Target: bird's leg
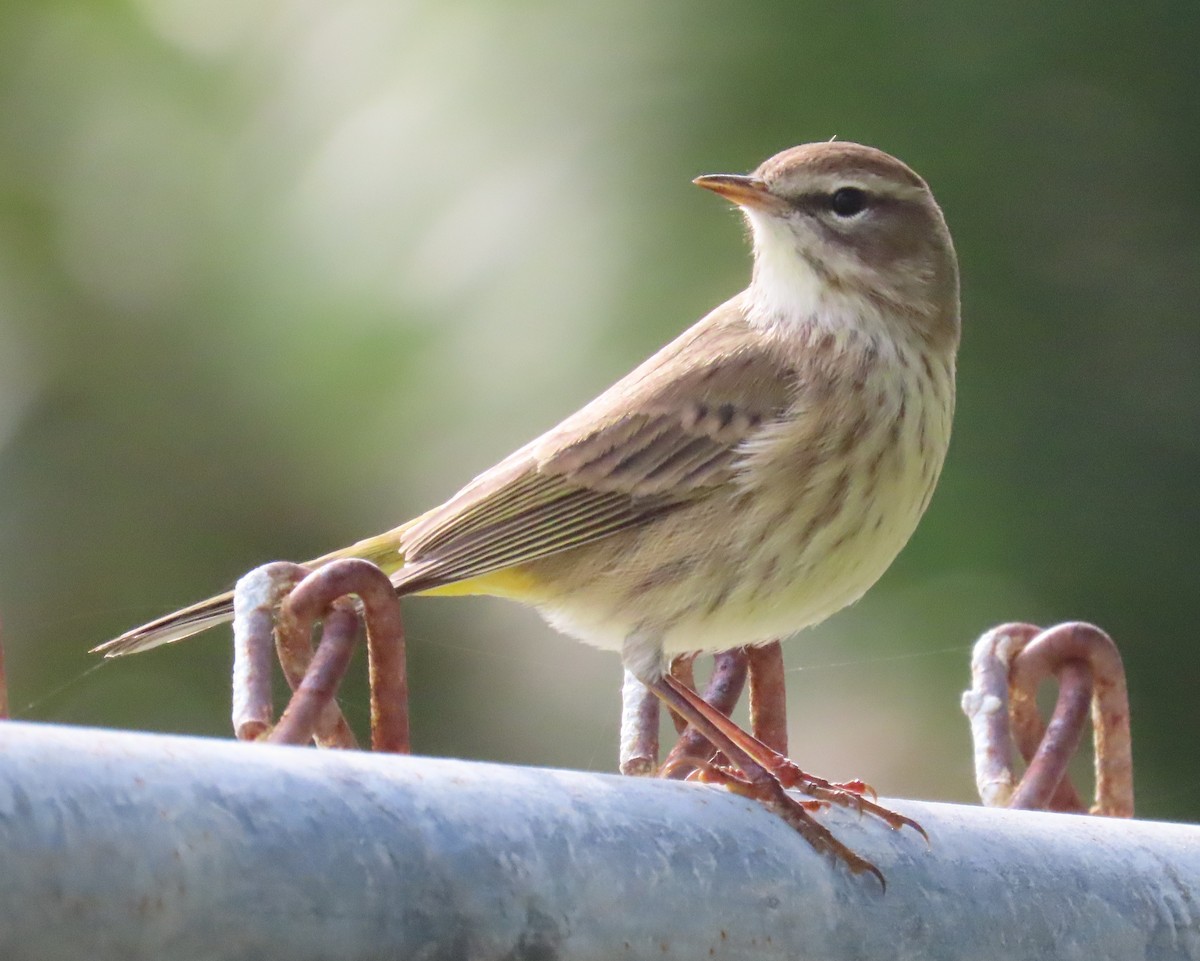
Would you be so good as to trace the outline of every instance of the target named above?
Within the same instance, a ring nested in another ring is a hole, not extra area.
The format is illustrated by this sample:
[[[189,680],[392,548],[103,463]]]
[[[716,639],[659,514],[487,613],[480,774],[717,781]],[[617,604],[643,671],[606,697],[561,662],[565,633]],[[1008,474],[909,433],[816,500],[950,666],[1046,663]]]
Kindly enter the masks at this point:
[[[806,774],[775,747],[786,748],[786,712],[782,658],[778,643],[718,654],[705,698],[700,696],[688,682],[690,662],[673,662],[668,670],[654,644],[635,636],[626,644],[627,665],[642,665],[643,681],[634,667],[627,667],[623,693],[622,772],[651,774],[658,749],[658,712],[651,705],[656,699],[665,702],[674,715],[688,725],[661,770],[661,776],[694,779],[716,784],[758,801],[780,816],[818,851],[846,863],[854,873],[870,872],[884,881],[877,868],[839,841],[811,815],[823,806],[836,804],[875,815],[896,830],[906,824],[925,834],[918,824],[863,797],[861,784],[840,785]],[[756,732],[767,741],[745,732],[728,717],[749,674],[751,683],[751,718]],[[793,798],[786,789],[796,787],[808,795],[808,800]]]
[[[659,752],[660,700],[644,686],[631,671],[625,669],[622,690],[622,708],[620,737],[619,771],[626,776],[670,776],[665,767],[659,767]],[[674,657],[669,668],[672,674],[688,687],[695,689],[693,665],[695,654],[684,654]],[[690,758],[680,777],[685,777],[699,765],[708,763],[714,753],[710,745],[704,741],[706,752],[703,758]],[[675,713],[668,712],[678,735],[683,735],[688,729],[686,722]],[[672,763],[679,764],[678,756]]]
[[[630,670],[625,670],[622,688],[622,709],[620,735],[619,771],[626,776],[671,776],[665,767],[659,766],[660,726],[660,700],[645,687]],[[694,665],[695,653],[685,653],[672,658],[668,669],[675,677],[691,689],[695,689]],[[699,766],[712,760],[713,750],[705,739],[703,746],[706,752],[703,757],[688,758],[679,777],[685,777]],[[687,723],[674,712],[667,712],[678,736],[688,730]],[[677,750],[672,752],[674,760],[668,763],[679,766],[680,760]]]
[[[924,835],[917,822],[883,807],[857,793],[801,771],[794,763],[741,728],[667,671],[662,652],[654,639],[632,634],[621,649],[625,666],[644,686],[711,742],[714,749],[724,754],[733,769],[709,768],[706,775],[740,794],[754,799],[779,815],[818,851],[846,864],[853,873],[872,873],[884,883],[879,869],[844,845],[811,815],[812,803],[836,804],[874,815],[896,830],[907,824]],[[789,796],[787,788],[800,788],[812,800],[806,803]]]
[[[683,780],[698,770],[724,762],[706,738],[673,712],[670,716],[680,736],[661,768],[658,763],[659,737],[659,698],[653,694],[630,672],[626,670],[622,690],[622,707],[620,769],[623,774],[635,776],[658,776]],[[741,694],[747,675],[747,650],[737,649],[715,654],[713,671],[703,695],[705,700],[726,715],[731,713]],[[670,673],[689,689],[696,690],[693,668],[694,653],[676,656],[670,664]]]
[[[711,727],[737,746],[740,757],[747,757],[765,769],[785,787],[798,789],[815,800],[853,809],[876,816],[895,829],[910,826],[926,837],[924,830],[912,819],[889,810],[863,796],[864,786],[856,781],[845,785],[827,780],[805,772],[791,760],[775,751],[722,715],[713,711],[691,691],[677,686],[671,687],[679,697],[687,700],[711,722]],[[671,686],[672,679],[668,677],[662,679],[667,686]],[[741,761],[730,756],[730,760],[740,767]]]
[[[749,646],[715,655],[716,667],[711,681],[703,696],[708,703],[729,717],[740,691],[732,686],[730,678],[736,676],[738,685],[743,674],[749,681],[749,727],[753,736],[778,754],[786,756],[788,743],[785,674],[780,641],[776,640],[766,644]],[[688,733],[675,748],[660,772],[660,776],[685,779],[721,780],[712,770],[729,766],[720,752],[714,754],[706,739],[672,712],[677,728]],[[875,794],[861,779],[848,782],[832,782],[832,787],[858,794]],[[684,658],[677,658],[671,664],[671,674],[693,690],[697,690],[690,673],[678,670]]]
[[[740,770],[740,775],[718,768],[710,768],[710,776],[735,792],[754,799],[779,816],[792,827],[816,850],[846,864],[853,873],[871,873],[886,885],[882,874],[877,867],[838,841],[830,831],[813,818],[808,805],[791,797],[778,776],[746,750],[740,738],[731,737],[729,729],[740,731],[731,721],[669,675],[643,679],[645,686],[699,731]],[[764,752],[773,753],[760,742],[756,742]],[[755,740],[741,732],[750,742]]]
[[[748,658],[745,648],[715,653],[713,671],[702,698],[714,709],[728,717],[739,700],[746,681]],[[722,759],[708,738],[693,726],[687,725],[661,767],[661,776],[674,779],[685,779],[695,771],[721,765]],[[695,683],[683,685],[695,691]],[[678,682],[679,676],[672,670],[672,675]]]
[[[754,645],[715,654],[712,676],[703,696],[707,702],[728,716],[736,705],[745,681],[749,681],[749,713],[751,729],[754,736],[780,754],[787,754],[786,690],[781,643],[777,640],[763,645]],[[680,731],[680,739],[662,767],[661,776],[684,779],[698,772],[722,766],[723,758],[719,753],[715,755],[706,738],[694,728],[688,727],[677,715],[672,714]],[[671,675],[697,691],[690,668],[693,656],[684,654],[671,663]]]

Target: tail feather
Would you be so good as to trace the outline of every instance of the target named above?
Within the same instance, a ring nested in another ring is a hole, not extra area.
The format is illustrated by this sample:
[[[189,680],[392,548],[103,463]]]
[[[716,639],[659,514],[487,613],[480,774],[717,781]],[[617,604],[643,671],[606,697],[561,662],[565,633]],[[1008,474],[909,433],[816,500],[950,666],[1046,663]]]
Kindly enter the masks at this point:
[[[178,641],[230,620],[233,616],[233,592],[227,592],[152,621],[92,649],[90,653],[101,653],[110,658],[145,651],[161,645]]]
[[[92,649],[90,653],[100,653],[109,658],[138,653],[166,644],[179,641],[233,619],[233,592],[227,592],[197,603],[144,624]],[[409,525],[359,542],[351,546],[313,560],[307,566],[318,567],[335,560],[347,558],[362,558],[373,562],[390,575],[402,568],[404,562],[400,544],[400,536]]]

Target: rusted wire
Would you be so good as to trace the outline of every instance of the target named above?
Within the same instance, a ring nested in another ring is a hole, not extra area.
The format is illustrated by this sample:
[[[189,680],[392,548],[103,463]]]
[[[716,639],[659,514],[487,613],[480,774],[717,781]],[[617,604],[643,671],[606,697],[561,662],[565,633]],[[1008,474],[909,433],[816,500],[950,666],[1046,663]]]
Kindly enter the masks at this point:
[[[305,743],[314,739],[319,746],[353,748],[357,742],[334,697],[347,667],[357,635],[359,611],[348,595],[358,596],[366,629],[371,695],[371,738],[375,750],[408,753],[409,739],[404,635],[398,600],[385,573],[365,560],[349,559],[328,563],[315,571],[280,561],[257,568],[241,580],[235,593],[234,727],[239,739],[263,739],[285,743]],[[278,724],[272,730],[271,668],[272,646],[294,695]],[[321,639],[314,653],[311,638],[317,620],[323,620]]]
[[[10,717],[6,672],[4,659],[3,636],[3,623],[0,619],[0,720],[4,720]]]
[[[252,570],[240,579],[234,593],[234,648],[232,718],[235,735],[239,740],[256,740],[268,733],[273,723],[272,673],[275,656],[274,627],[276,613],[283,598],[309,571],[300,565],[275,561]]]
[[[747,648],[749,688],[749,711],[751,730],[754,736],[781,755],[788,754],[785,677],[781,643],[777,640],[765,644]]]
[[[293,695],[278,722],[264,739],[272,743],[304,744],[314,741],[324,747],[349,748],[358,747],[353,733],[336,705],[336,692],[349,664],[358,632],[358,621],[352,604],[347,598],[339,597],[326,610],[323,621],[321,638],[298,683],[294,685]],[[311,622],[297,622],[296,632],[311,627]],[[307,642],[307,630],[302,638]]]
[[[1072,622],[1046,630],[1022,622],[1002,625],[981,636],[972,656],[972,689],[964,694],[962,707],[970,720],[975,746],[976,781],[983,803],[989,806],[1081,812],[1087,810],[1067,775],[1067,766],[1078,745],[1090,704],[1094,738],[1096,799],[1090,813],[1123,817],[1133,815],[1132,759],[1127,691],[1120,656],[1110,637],[1094,625]],[[1035,706],[1038,686],[1052,676],[1058,679],[1059,696],[1049,724],[1043,722]],[[1019,783],[1012,769],[1014,744],[1028,765]]]
[[[365,560],[350,558],[324,565],[304,578],[289,594],[280,609],[279,624],[281,638],[285,624],[290,630],[293,620],[304,642],[302,646],[311,659],[311,649],[307,642],[314,624],[338,599],[353,594],[360,598],[365,626],[370,687],[372,746],[375,750],[408,753],[410,747],[407,707],[408,692],[405,665],[405,640],[399,602],[389,579],[377,566]],[[292,642],[297,651],[302,645]]]
[[[657,774],[659,751],[660,700],[630,672],[625,671],[622,691],[622,711],[619,768],[622,774],[630,776],[652,776]]]
[[[674,677],[693,690],[696,690],[695,673],[695,660],[697,655],[693,653],[688,653],[675,656],[670,666],[670,671]],[[687,723],[683,718],[674,712],[670,712],[669,716],[678,735],[682,735],[687,729]],[[656,703],[660,703],[655,696]]]

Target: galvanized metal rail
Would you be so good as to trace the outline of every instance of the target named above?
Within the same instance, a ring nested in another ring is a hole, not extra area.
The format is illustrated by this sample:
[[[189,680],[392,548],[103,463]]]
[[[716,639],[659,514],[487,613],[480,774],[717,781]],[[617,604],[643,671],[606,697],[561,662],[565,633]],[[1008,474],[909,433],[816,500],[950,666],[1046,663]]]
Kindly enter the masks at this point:
[[[819,857],[781,820],[718,787],[393,755],[371,755],[9,722],[0,727],[0,957],[9,961],[189,959],[423,959],[736,959],[1112,959],[1118,961],[1200,959],[1200,827],[895,801],[928,830],[933,843],[836,809],[822,815],[843,840],[883,869],[888,889]]]

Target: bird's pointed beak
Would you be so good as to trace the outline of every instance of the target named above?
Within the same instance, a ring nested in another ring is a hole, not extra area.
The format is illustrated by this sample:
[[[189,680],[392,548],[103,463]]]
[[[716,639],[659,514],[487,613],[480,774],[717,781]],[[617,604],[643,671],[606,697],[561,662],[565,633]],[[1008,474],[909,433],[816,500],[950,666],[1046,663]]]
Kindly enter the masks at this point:
[[[771,191],[766,182],[754,176],[724,174],[703,175],[694,179],[692,183],[721,195],[738,206],[778,214],[785,212],[788,208],[787,203]]]

